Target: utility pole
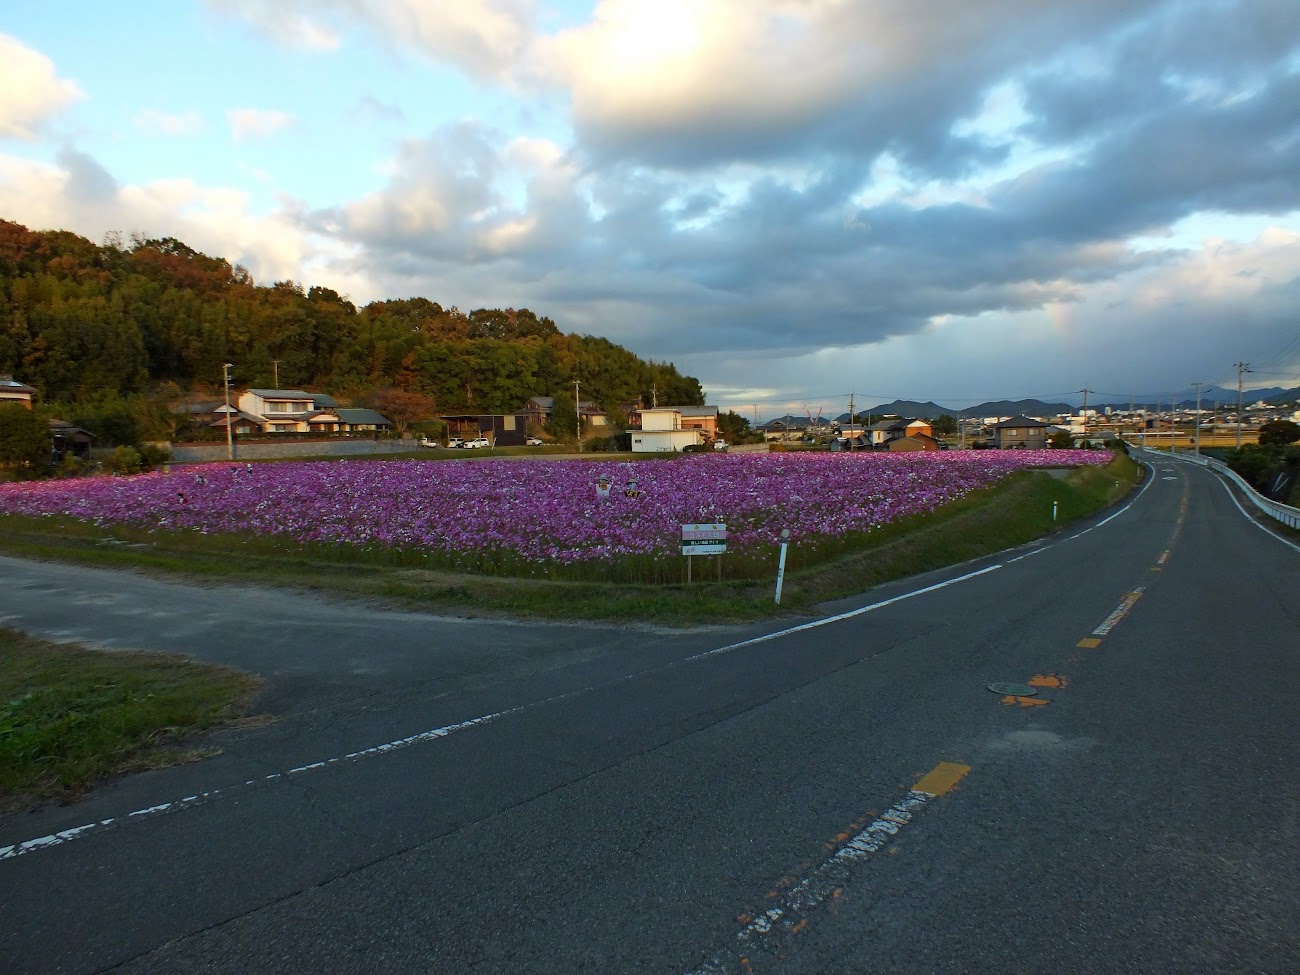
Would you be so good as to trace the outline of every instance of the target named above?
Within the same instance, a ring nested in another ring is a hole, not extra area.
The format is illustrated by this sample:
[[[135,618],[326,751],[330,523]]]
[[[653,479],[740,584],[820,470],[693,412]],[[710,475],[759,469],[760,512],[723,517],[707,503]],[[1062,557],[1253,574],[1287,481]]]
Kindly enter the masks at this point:
[[[1235,364],[1238,374],[1238,403],[1236,421],[1236,447],[1240,450],[1242,435],[1242,392],[1243,388],[1242,377],[1243,373],[1252,371],[1247,363],[1239,361]]]
[[[577,451],[580,455],[582,449],[581,438],[581,421],[579,392],[580,382],[574,379],[575,393],[576,436]]]
[[[1196,456],[1200,457],[1200,439],[1201,417],[1201,389],[1204,384],[1198,381],[1192,383],[1196,391],[1196,409],[1194,443],[1194,452]]]
[[[849,393],[849,411],[848,423],[851,427],[855,423],[854,414],[854,393]]]
[[[230,411],[230,380],[229,371],[234,364],[228,363],[223,363],[223,382],[225,393],[225,413],[228,453],[228,459],[234,461],[233,428],[232,419]]]
[[[273,371],[274,377],[273,384],[273,388],[279,390],[278,375],[278,365],[280,360],[276,359],[277,360],[272,360],[273,364]]]
[[[1083,422],[1083,432],[1085,439],[1088,435],[1088,424],[1087,401],[1088,394],[1093,391],[1085,387],[1079,391],[1083,394],[1083,404],[1081,413]]]

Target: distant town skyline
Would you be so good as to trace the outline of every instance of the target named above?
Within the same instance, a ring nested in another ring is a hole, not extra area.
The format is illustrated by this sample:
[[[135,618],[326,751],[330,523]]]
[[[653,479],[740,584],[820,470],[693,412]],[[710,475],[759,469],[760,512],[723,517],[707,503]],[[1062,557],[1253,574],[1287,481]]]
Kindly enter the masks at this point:
[[[1236,389],[1235,362],[1250,362],[1247,388],[1300,386],[1300,4],[1268,0],[1010,0],[797,4],[784,0],[468,0],[457,5],[416,0],[192,0],[123,8],[77,0],[58,5],[19,4],[0,16],[0,216],[34,228],[171,237],[248,267],[260,284],[287,278],[334,288],[356,302],[417,296],[460,307],[530,307],[567,331],[600,335],[699,378],[714,405],[769,415],[905,398],[962,406],[995,399],[1063,400],[1086,385],[1104,400],[1180,393],[1197,381]]]

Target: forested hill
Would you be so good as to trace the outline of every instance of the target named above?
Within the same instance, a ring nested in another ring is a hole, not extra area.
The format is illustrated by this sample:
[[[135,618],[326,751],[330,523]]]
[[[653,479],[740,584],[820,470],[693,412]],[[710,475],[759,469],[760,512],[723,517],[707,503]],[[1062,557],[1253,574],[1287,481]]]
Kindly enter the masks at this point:
[[[563,334],[552,320],[525,309],[482,309],[465,313],[424,298],[375,302],[360,309],[330,289],[285,281],[257,286],[243,267],[199,253],[176,239],[93,242],[66,231],[33,232],[16,223],[0,220],[0,369],[39,389],[45,403],[81,404],[135,401],[159,390],[221,389],[223,363],[233,363],[232,382],[237,387],[271,387],[277,359],[279,388],[307,388],[361,401],[375,390],[393,388],[431,395],[439,412],[502,412],[516,410],[529,396],[572,394],[574,380],[580,380],[582,397],[610,409],[657,391],[659,402],[703,404],[701,385],[669,364],[647,362],[602,337]]]

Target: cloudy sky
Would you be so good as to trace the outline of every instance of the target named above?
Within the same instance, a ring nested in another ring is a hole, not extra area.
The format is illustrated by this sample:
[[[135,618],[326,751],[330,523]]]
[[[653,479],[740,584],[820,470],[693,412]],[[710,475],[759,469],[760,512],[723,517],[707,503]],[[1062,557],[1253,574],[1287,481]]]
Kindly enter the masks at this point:
[[[107,231],[174,237],[249,267],[259,284],[285,278],[333,287],[356,301],[423,295],[450,307],[531,307],[570,331],[604,335],[645,357],[673,361],[703,382],[712,403],[767,415],[904,397],[961,406],[996,397],[1061,398],[1084,387],[1115,399],[1187,389],[1194,380],[1236,386],[1235,361],[1251,362],[1253,385],[1300,385],[1300,4],[1292,0],[184,0],[123,3],[5,4],[0,26],[0,216],[37,228],[68,228],[99,241]]]

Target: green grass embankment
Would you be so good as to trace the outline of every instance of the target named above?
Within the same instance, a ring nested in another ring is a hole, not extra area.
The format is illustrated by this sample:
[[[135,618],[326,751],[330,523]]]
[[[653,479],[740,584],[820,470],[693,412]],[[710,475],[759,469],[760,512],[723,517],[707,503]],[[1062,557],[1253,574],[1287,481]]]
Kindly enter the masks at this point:
[[[849,550],[813,565],[801,564],[798,545],[790,548],[782,607],[772,605],[772,581],[732,580],[712,582],[714,567],[707,558],[696,560],[694,585],[686,586],[681,566],[664,568],[671,581],[656,584],[511,578],[412,568],[409,559],[386,559],[384,552],[339,546],[302,546],[279,539],[142,530],[121,526],[101,528],[64,518],[0,518],[0,551],[14,555],[176,575],[193,581],[297,588],[425,610],[475,616],[493,615],[656,623],[678,626],[715,622],[737,622],[809,610],[816,602],[860,592],[874,585],[987,555],[1048,535],[1117,501],[1138,481],[1139,467],[1119,454],[1106,466],[1053,471],[1026,470],[926,515],[914,516],[862,535]],[[1057,522],[1052,521],[1052,502],[1059,504]],[[774,580],[776,552],[770,555]]]
[[[243,716],[261,678],[227,668],[197,663],[174,655],[138,652],[105,652],[40,640],[0,627],[0,814],[15,811],[45,800],[75,798],[97,782],[112,775],[190,761],[212,752],[184,746],[186,739],[203,730],[231,724]]]

